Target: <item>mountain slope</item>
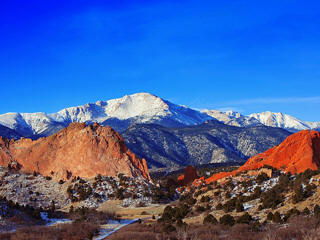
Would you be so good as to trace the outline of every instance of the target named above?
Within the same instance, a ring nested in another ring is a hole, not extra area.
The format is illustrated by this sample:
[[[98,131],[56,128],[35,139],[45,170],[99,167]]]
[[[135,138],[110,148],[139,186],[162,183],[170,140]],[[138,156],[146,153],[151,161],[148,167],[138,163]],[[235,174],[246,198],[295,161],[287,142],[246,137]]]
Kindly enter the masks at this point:
[[[5,137],[3,138],[14,139],[18,139],[22,136],[20,134],[13,130],[9,128],[2,125],[0,125],[0,136]]]
[[[244,128],[231,126],[226,125],[216,120],[212,120],[200,125],[180,128],[168,128],[153,124],[140,124],[132,126],[124,132],[122,134],[128,147],[134,152],[147,160],[149,167],[173,167],[191,165],[197,165],[211,163],[225,162],[232,163],[230,162],[242,163],[250,157],[259,153],[282,142],[286,137],[290,135],[288,131],[278,128],[273,128],[262,125]]]

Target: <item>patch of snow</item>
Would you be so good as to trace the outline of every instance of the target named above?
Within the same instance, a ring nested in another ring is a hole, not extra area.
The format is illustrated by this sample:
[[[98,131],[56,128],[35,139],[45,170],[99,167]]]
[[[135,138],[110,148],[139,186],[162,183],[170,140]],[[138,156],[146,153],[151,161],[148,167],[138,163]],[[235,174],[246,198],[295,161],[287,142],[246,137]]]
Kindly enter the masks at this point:
[[[112,220],[108,222],[108,228],[102,229],[100,232],[99,236],[93,238],[93,240],[102,240],[119,230],[124,227],[128,225],[138,221],[138,219],[133,219],[131,220],[120,220],[120,222]]]
[[[243,205],[244,211],[246,211],[255,206],[253,204],[245,203]]]
[[[40,217],[41,215],[42,220],[46,222],[46,226],[50,226],[58,224],[67,223],[69,223],[73,221],[69,219],[60,219],[50,218],[48,217],[48,213],[46,212],[40,212]]]

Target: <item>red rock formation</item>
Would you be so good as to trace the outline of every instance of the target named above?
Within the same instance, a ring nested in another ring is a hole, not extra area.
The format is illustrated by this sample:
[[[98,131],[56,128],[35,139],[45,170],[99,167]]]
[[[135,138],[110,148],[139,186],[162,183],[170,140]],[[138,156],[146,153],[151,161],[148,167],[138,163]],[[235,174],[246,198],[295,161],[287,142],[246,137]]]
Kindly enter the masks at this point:
[[[294,174],[303,172],[308,169],[317,170],[320,165],[320,132],[314,131],[304,130],[289,136],[285,141],[278,146],[272,148],[263,153],[262,153],[250,158],[246,163],[237,170],[232,172],[227,173],[225,172],[216,174],[206,180],[207,183],[209,183],[228,176],[233,176],[238,173],[250,170],[258,169],[266,165]]]
[[[200,178],[198,177],[196,169],[192,166],[187,166],[185,169],[184,174],[179,176],[177,180],[178,180],[177,182],[178,186],[185,186],[190,183],[194,181],[195,179]]]
[[[81,123],[71,123],[68,127],[51,136],[33,141],[34,140],[24,138],[17,141],[9,141],[0,138],[0,164],[6,166],[8,162],[15,161],[22,166],[21,170],[27,172],[38,172],[43,175],[52,175],[58,179],[66,179],[69,175],[89,178],[94,177],[98,174],[112,176],[116,176],[119,172],[129,176],[141,176],[150,181],[150,177],[145,159],[140,159],[126,147],[123,140],[119,134],[110,127],[103,127],[97,124],[86,126]]]

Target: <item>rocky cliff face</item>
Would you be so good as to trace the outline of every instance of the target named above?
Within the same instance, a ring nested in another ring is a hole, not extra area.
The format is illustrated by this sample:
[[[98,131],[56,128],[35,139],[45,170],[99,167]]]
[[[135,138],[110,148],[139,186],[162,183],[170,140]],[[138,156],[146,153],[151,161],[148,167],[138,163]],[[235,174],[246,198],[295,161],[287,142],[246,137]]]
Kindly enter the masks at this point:
[[[14,162],[21,166],[21,170],[27,172],[38,172],[43,175],[51,175],[58,179],[65,179],[74,176],[79,176],[87,178],[95,177],[98,174],[111,176],[115,176],[119,173],[123,173],[129,176],[140,177],[150,180],[146,162],[145,160],[138,157],[127,148],[119,134],[110,127],[103,127],[97,124],[86,126],[81,123],[72,123],[66,128],[51,136],[34,140],[23,138],[17,141],[12,140],[10,141],[0,138],[0,164],[3,165]]]
[[[308,169],[317,170],[320,166],[320,132],[314,131],[304,130],[287,137],[281,144],[270,149],[264,152],[252,157],[242,166],[237,170],[232,172],[226,173],[219,173],[214,175],[207,180],[208,184],[209,183],[228,176],[233,176],[240,172],[243,172],[249,170],[258,169],[266,165],[294,174],[303,172]]]

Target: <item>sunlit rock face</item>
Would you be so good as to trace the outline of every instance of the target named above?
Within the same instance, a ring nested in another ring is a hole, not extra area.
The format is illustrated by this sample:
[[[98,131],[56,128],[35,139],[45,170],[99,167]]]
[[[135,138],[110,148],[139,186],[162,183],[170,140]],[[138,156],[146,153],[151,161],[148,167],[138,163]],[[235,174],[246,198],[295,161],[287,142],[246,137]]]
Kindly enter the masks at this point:
[[[17,141],[13,140],[9,141],[0,137],[0,164],[5,166],[13,163],[17,163],[23,172],[39,172],[40,174],[53,176],[58,179],[65,179],[74,176],[78,176],[86,178],[94,177],[99,174],[103,175],[114,176],[123,173],[128,176],[141,177],[150,180],[148,169],[145,160],[138,157],[128,149],[120,135],[110,127],[103,127],[97,124],[87,126],[83,123],[72,123],[66,128],[51,136],[34,140],[23,138]]]

